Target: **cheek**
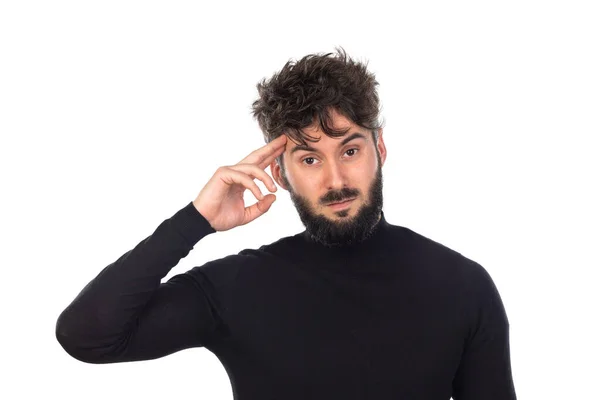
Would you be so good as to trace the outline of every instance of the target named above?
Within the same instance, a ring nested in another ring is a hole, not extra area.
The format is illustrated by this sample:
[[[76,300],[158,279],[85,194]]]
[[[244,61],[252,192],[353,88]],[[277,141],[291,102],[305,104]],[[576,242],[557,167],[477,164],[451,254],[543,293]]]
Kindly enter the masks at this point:
[[[349,178],[351,187],[358,189],[363,197],[363,200],[367,200],[369,190],[376,176],[377,166],[377,162],[373,165],[365,165],[362,169],[358,170]]]
[[[296,179],[297,183],[295,187],[299,193],[300,193],[305,197],[312,201],[316,200],[315,199],[321,191],[318,182],[315,178],[311,178],[303,177],[305,178]]]
[[[288,170],[286,175],[287,181],[294,191],[301,195],[305,197],[310,197],[310,194],[316,192],[317,185],[317,181],[314,176],[306,176],[306,174],[293,170]]]

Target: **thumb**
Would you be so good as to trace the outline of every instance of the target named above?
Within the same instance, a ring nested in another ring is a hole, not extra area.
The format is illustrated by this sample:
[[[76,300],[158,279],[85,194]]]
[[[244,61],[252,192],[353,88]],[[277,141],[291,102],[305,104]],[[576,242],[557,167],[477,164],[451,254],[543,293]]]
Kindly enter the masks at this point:
[[[266,194],[263,199],[256,204],[261,214],[266,212],[270,209],[271,205],[275,202],[276,198],[275,194]]]
[[[276,199],[275,194],[266,194],[264,198],[251,206],[245,208],[245,216],[244,221],[242,225],[246,224],[254,220],[268,211]]]

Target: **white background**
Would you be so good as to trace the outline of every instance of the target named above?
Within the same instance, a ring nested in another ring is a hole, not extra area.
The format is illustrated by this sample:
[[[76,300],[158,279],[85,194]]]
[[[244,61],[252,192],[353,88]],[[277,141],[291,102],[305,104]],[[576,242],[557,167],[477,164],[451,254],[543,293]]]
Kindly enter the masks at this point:
[[[103,365],[85,364],[70,357],[55,339],[56,317],[100,270],[117,259],[194,198],[219,165],[234,164],[265,142],[249,111],[259,80],[279,70],[288,59],[343,46],[353,57],[366,62],[379,81],[388,157],[384,170],[384,210],[389,223],[406,226],[479,262],[490,272],[502,296],[510,323],[513,377],[519,399],[587,399],[597,395],[599,374],[598,315],[599,219],[600,47],[600,15],[593,1],[328,2],[324,1],[223,3],[135,1],[5,1],[0,7],[0,81],[2,286],[1,290],[2,398],[121,399],[232,399],[229,377],[215,356],[203,348],[190,349],[153,361]],[[251,224],[207,237],[164,278],[225,255],[266,244],[304,229],[287,193],[280,189],[272,210]]]

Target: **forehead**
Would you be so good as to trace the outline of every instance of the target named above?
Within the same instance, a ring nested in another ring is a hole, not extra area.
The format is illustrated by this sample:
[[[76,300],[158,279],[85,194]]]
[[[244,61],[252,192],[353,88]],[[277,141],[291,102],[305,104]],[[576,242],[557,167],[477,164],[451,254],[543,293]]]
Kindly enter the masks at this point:
[[[361,128],[353,122],[353,121],[342,114],[334,108],[328,108],[328,114],[331,120],[331,124],[334,129],[339,130],[347,129],[350,130],[360,130]],[[304,129],[308,133],[312,136],[323,134],[321,127],[317,120],[313,120],[313,124]]]
[[[326,134],[321,128],[320,124],[316,122],[302,130],[306,136],[310,136],[311,140],[317,141],[310,141],[306,139],[306,145],[296,142],[293,138],[289,140],[285,151],[289,153],[294,153],[300,150],[313,151],[317,150],[317,147],[341,146],[353,140],[364,140],[368,141],[369,131],[357,125],[347,118],[333,109],[330,113],[332,127],[336,130],[346,131],[342,136],[336,137],[332,137]]]
[[[292,154],[301,151],[318,151],[320,150],[316,147],[320,147],[318,144],[322,142],[321,138],[326,137],[325,141],[329,141],[331,146],[340,147],[354,140],[361,140],[368,141],[368,134],[361,132],[357,132],[353,130],[349,130],[343,137],[332,138],[324,134],[320,137],[318,142],[314,143],[310,142],[310,143],[306,145],[302,144],[295,144],[286,147],[286,151]],[[327,144],[322,144],[321,147],[325,146],[326,148]]]

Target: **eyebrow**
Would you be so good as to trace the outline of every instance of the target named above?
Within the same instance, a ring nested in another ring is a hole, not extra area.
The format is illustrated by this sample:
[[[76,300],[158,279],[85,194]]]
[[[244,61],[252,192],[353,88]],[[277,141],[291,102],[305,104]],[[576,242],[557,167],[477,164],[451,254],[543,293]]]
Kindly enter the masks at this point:
[[[339,147],[341,147],[353,140],[359,138],[366,140],[367,140],[366,136],[362,134],[357,132],[343,139],[339,145]],[[302,151],[300,150],[319,152],[319,150],[315,148],[308,145],[305,145],[301,144],[296,146],[292,149],[290,154],[294,154],[297,151]]]

